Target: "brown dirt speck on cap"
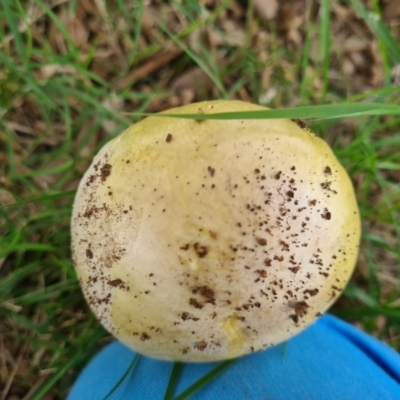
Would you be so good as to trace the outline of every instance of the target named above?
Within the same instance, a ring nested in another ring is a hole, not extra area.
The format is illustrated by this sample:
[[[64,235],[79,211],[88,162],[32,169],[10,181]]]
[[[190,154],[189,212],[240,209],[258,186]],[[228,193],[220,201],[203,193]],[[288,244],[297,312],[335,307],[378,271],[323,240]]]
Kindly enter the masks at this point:
[[[215,294],[214,290],[210,288],[207,286],[202,286],[198,288],[197,288],[199,292],[200,295],[210,300],[215,299]]]
[[[112,168],[111,164],[107,163],[106,163],[101,167],[100,172],[100,174],[102,182],[105,182],[107,178],[111,173],[111,168]]]
[[[295,304],[294,307],[295,314],[300,317],[302,317],[307,314],[307,313],[309,306],[305,301],[300,301]]]
[[[168,133],[166,137],[166,142],[169,143],[172,141],[173,137],[174,136],[170,133]]]
[[[140,340],[143,341],[149,340],[151,337],[145,332],[143,332],[140,337]]]
[[[300,128],[304,129],[308,129],[308,127],[304,120],[298,119],[292,119],[292,121],[296,123]]]
[[[95,175],[90,175],[88,178],[87,183],[86,181],[86,186],[90,186],[90,184],[92,184],[95,180],[97,176],[98,175],[93,174]]]
[[[261,276],[260,277],[266,278],[267,276],[267,271],[265,270],[257,270],[256,273],[257,273]]]
[[[92,253],[91,249],[87,249],[86,252],[86,254],[87,258],[92,259],[93,257],[93,251]]]
[[[201,245],[198,243],[194,243],[193,248],[194,246],[195,251],[199,258],[205,258],[208,253],[208,248],[205,246]]]
[[[203,341],[197,342],[194,346],[195,348],[200,351],[204,351],[207,347],[207,342],[205,340],[201,340]]]
[[[196,299],[192,298],[189,299],[189,304],[195,308],[200,309],[204,308],[203,307],[203,305],[199,303]]]
[[[275,179],[279,180],[282,174],[282,171],[279,171],[279,172],[275,174]]]
[[[264,238],[256,238],[257,243],[262,246],[266,246],[267,244],[267,240]]]
[[[216,232],[215,231],[211,231],[210,229],[209,233],[210,235],[213,239],[217,239],[218,236]]]
[[[307,294],[307,292],[310,296],[314,296],[318,294],[319,290],[320,289],[317,288],[313,289],[307,289],[302,293]]]
[[[325,208],[324,212],[325,213],[321,214],[322,218],[327,220],[331,220],[331,212],[330,212]]]
[[[110,286],[114,287],[118,287],[122,285],[123,285],[123,281],[122,280],[118,278],[119,279],[110,280],[107,282]]]
[[[181,315],[181,319],[185,321],[189,319],[189,313],[185,312],[184,311]]]

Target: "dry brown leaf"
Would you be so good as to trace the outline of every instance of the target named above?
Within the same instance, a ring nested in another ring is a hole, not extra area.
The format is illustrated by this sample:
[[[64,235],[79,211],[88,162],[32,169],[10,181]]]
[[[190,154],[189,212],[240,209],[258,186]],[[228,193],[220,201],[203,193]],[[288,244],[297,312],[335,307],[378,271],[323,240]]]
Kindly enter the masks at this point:
[[[105,99],[102,103],[105,109],[109,110],[113,113],[120,113],[121,110],[123,110],[124,101],[121,98],[111,94],[109,98]],[[102,127],[106,133],[110,135],[116,133],[116,131],[118,124],[115,120],[105,120],[102,125]]]
[[[303,41],[302,36],[299,31],[300,30],[294,29],[290,29],[287,33],[287,40],[289,43],[293,43],[296,47],[300,48],[301,46]]]
[[[181,100],[181,104],[184,105],[191,103],[195,100],[196,93],[195,92],[193,89],[188,88],[180,91],[179,96]]]
[[[400,17],[400,4],[399,0],[387,0],[382,3],[384,3],[383,8],[383,19],[389,22],[395,19]],[[398,25],[398,20],[397,22],[397,27]]]
[[[224,20],[221,25],[226,33],[219,31],[215,31],[215,33],[221,35],[221,44],[227,44],[231,46],[237,46],[241,47],[245,45],[246,36],[243,27],[236,22],[232,20]]]
[[[49,31],[49,42],[52,48],[55,53],[59,53],[64,55],[68,53],[68,49],[63,35],[59,30],[57,26],[54,22],[51,22],[50,28]]]
[[[342,50],[345,52],[360,52],[367,49],[369,45],[369,41],[367,39],[357,36],[352,36],[347,38],[343,38],[343,40],[340,40]]]
[[[112,75],[111,71],[115,68],[111,60],[113,59],[112,57],[115,53],[111,50],[109,50],[109,57],[94,57],[90,65],[90,68],[91,72],[106,81],[110,79],[110,75]]]
[[[3,189],[0,188],[0,204],[3,206],[11,204],[13,204],[15,201],[14,197],[7,191]],[[3,177],[1,178],[6,179],[8,179],[9,178]]]
[[[76,18],[71,18],[73,19],[68,19],[68,20],[65,24],[65,26],[68,32],[69,33],[74,44],[78,49],[85,48],[88,46],[87,39],[88,41],[89,33],[84,25],[80,20]]]
[[[29,374],[30,368],[29,362],[28,360],[23,358],[18,364],[16,371],[16,375],[25,376]]]
[[[277,15],[279,6],[278,1],[279,0],[254,0],[254,7],[256,12],[256,16],[260,16],[262,20],[267,21],[274,19]]]
[[[333,12],[338,20],[344,22],[353,16],[354,18],[354,12],[351,8],[344,6],[340,4],[336,1],[332,1],[330,5],[330,7]]]
[[[12,182],[8,177],[4,176],[0,176],[0,185],[8,189],[11,189],[13,187],[13,183]],[[0,203],[1,201],[1,194],[0,196]],[[0,161],[1,163],[1,158]]]
[[[394,67],[393,68],[391,72],[393,78],[394,84],[400,86],[400,64],[399,64]]]
[[[205,39],[206,35],[208,40],[208,33],[209,29],[205,28],[207,29],[197,29],[188,35],[188,45],[191,50],[195,53],[199,53],[202,51],[202,47],[206,46]],[[219,43],[215,44],[210,39],[209,44],[211,49],[215,48]],[[214,28],[210,29],[214,31]]]
[[[76,75],[78,74],[76,69],[72,66],[68,65],[56,64],[48,64],[43,66],[38,70],[36,75],[37,79],[43,78],[47,80],[57,74],[68,75]]]
[[[305,19],[304,13],[298,13],[298,6],[290,3],[289,4],[285,4],[279,8],[278,17],[278,28],[282,30],[291,30],[300,28],[304,22],[304,17]]]
[[[200,67],[194,67],[189,70],[173,80],[170,85],[171,89],[175,91],[181,91],[187,89],[193,90],[196,94],[200,94],[200,92],[206,92],[210,89],[213,84],[212,80],[209,77]]]
[[[161,50],[146,62],[140,66],[135,68],[116,84],[116,90],[122,90],[130,86],[138,81],[155,72],[166,65],[181,54],[182,54],[183,50],[179,47],[175,45],[168,46],[162,50]]]
[[[342,67],[342,72],[346,75],[350,76],[354,74],[356,70],[355,66],[351,60],[347,57],[343,60]]]
[[[86,1],[82,1],[78,2],[78,9],[81,8],[83,9],[85,13],[94,15],[98,15],[99,13],[99,9],[97,5],[95,4],[94,0],[84,0]]]
[[[245,16],[245,12],[240,3],[236,0],[232,0],[229,4],[227,9],[228,9],[232,16],[232,19],[237,20]]]
[[[363,68],[365,65],[366,61],[362,53],[360,52],[351,52],[349,55],[349,57],[352,62],[356,68]]]
[[[267,106],[268,105],[274,100],[278,92],[277,88],[275,87],[270,87],[261,93],[258,99],[259,104]]]
[[[254,101],[251,95],[248,90],[244,87],[243,87],[239,89],[237,97],[240,100],[248,102],[252,102]]]
[[[142,18],[142,31],[149,43],[159,43],[162,39],[162,37],[156,28],[162,23],[162,15],[157,7],[150,6],[144,8]]]

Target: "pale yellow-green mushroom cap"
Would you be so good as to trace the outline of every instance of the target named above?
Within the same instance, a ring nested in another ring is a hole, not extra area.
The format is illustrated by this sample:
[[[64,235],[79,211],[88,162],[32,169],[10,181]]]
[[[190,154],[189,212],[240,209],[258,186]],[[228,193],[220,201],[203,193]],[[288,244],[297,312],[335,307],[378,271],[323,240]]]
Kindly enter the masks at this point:
[[[210,120],[202,121],[152,116],[132,126],[101,149],[81,181],[74,205],[72,221],[72,248],[74,263],[86,298],[95,315],[112,334],[137,352],[161,359],[199,362],[227,359],[262,350],[285,340],[307,327],[337,299],[350,277],[356,261],[360,234],[359,214],[351,182],[329,147],[300,123],[289,120]],[[170,113],[210,113],[264,109],[259,106],[236,101],[209,101],[172,109]]]

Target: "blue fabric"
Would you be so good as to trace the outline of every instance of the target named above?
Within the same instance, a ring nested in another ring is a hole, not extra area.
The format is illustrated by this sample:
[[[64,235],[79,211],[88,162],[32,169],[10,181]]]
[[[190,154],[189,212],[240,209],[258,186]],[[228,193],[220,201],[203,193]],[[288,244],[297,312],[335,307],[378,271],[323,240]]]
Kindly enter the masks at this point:
[[[241,400],[245,399],[272,400],[400,400],[400,355],[386,345],[346,323],[332,316],[326,315],[309,328],[286,343],[269,349],[261,353],[244,357],[190,399],[197,400]],[[118,342],[113,342],[102,350],[83,371],[70,392],[68,400],[99,400],[104,398],[123,375],[136,354]],[[154,400],[163,399],[172,368],[173,363],[154,360],[142,356],[134,371],[130,373],[124,382],[109,399],[116,400],[129,399],[142,400]],[[185,364],[176,392],[176,396],[218,364],[208,363],[206,364]]]

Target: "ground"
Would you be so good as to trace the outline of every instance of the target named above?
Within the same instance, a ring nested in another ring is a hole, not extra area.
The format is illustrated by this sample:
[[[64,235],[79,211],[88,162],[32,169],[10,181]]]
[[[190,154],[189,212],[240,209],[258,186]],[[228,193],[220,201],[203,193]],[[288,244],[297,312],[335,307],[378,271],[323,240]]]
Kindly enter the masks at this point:
[[[219,98],[243,100],[277,108],[364,101],[390,105],[400,105],[400,3],[396,0],[319,0],[269,0],[131,1],[3,0],[0,14],[0,399],[63,399],[79,371],[92,355],[111,339],[96,321],[83,300],[70,257],[69,223],[73,198],[78,183],[96,151],[106,142],[141,117],[138,113],[152,113],[198,100]],[[400,114],[311,120],[306,122],[334,148],[335,153],[351,175],[359,203],[363,224],[361,250],[353,279],[332,312],[400,350],[400,118]]]

